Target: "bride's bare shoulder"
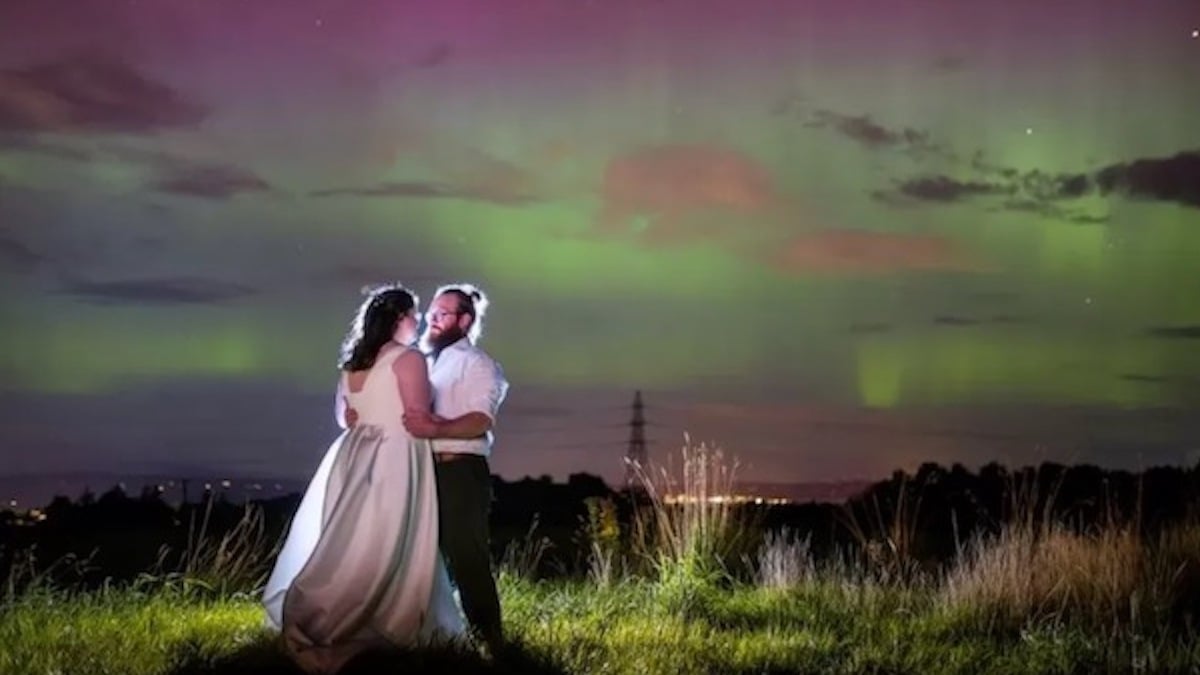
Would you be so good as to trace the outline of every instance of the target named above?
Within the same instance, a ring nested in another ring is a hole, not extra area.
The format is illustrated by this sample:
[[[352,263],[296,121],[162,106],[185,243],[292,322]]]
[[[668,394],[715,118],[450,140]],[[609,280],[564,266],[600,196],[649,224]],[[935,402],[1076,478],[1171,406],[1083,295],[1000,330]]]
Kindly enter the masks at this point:
[[[426,363],[424,355],[418,350],[410,348],[406,348],[403,352],[399,354],[392,364],[392,369],[397,373],[411,373],[415,371],[422,371],[426,370]]]

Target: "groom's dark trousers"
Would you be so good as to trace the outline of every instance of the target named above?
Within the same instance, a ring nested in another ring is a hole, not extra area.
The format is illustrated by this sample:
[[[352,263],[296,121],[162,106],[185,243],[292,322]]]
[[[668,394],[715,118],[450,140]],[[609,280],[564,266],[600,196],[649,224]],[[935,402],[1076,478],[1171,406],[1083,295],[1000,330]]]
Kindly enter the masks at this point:
[[[502,640],[500,604],[491,566],[489,538],[489,519],[492,497],[492,487],[489,467],[485,457],[472,454],[434,453],[439,509],[439,544],[450,574],[458,588],[464,612],[468,621],[484,640],[495,645]]]

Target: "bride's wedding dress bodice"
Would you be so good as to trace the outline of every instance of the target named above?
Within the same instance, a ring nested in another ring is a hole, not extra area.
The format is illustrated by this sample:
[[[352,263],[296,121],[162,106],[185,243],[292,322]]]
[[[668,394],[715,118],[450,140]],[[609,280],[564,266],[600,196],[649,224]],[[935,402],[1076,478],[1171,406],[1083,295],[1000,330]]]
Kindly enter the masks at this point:
[[[398,384],[392,368],[395,361],[399,356],[411,348],[394,348],[379,357],[366,376],[360,391],[356,392],[350,390],[348,373],[342,373],[343,386],[348,404],[354,409],[358,417],[357,424],[380,427],[389,436],[409,437],[401,421],[404,408]]]

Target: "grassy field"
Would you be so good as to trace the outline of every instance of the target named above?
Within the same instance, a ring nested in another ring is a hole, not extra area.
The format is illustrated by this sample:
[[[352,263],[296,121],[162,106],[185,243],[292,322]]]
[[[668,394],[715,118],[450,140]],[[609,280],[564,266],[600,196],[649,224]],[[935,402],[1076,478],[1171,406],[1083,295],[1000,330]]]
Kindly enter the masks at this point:
[[[1011,629],[1000,629],[971,609],[955,609],[934,591],[814,580],[792,589],[736,588],[669,589],[654,583],[623,582],[604,589],[593,583],[532,583],[504,574],[501,585],[511,649],[488,660],[468,650],[375,654],[353,669],[358,672],[701,673],[833,672],[838,673],[991,673],[1196,672],[1200,665],[1200,640],[1185,634],[1141,633],[1131,625],[1104,632],[1066,620],[1044,619]],[[273,638],[261,628],[261,611],[253,597],[215,599],[166,587],[112,590],[75,595],[37,591],[7,605],[0,619],[0,671],[7,673],[206,673],[295,672]]]
[[[781,532],[752,543],[731,508],[703,499],[721,488],[722,472],[693,466],[684,491],[694,499],[670,504],[651,489],[652,510],[626,532],[612,520],[612,511],[598,504],[587,532],[593,543],[591,572],[586,580],[534,581],[528,574],[537,555],[536,541],[507,558],[499,579],[509,648],[488,658],[468,648],[371,654],[352,666],[349,672],[678,673],[1200,673],[1200,636],[1195,623],[1200,606],[1200,525],[1184,525],[1151,537],[1117,524],[1082,533],[1048,521],[1016,519],[997,535],[966,543],[954,563],[936,571],[920,570],[897,554],[900,527],[878,531],[858,554],[815,561],[804,540]],[[10,583],[0,593],[0,673],[298,673],[265,629],[255,591],[270,560],[236,532],[177,574],[149,576],[126,586],[77,593],[45,583]],[[735,574],[733,558],[744,563]]]

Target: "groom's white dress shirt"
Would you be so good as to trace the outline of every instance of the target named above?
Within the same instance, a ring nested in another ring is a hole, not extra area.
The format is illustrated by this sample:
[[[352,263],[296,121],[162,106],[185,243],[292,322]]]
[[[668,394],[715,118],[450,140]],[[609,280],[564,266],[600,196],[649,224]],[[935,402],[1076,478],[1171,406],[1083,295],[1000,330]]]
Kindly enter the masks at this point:
[[[464,338],[444,348],[436,358],[430,357],[430,378],[434,414],[450,420],[472,412],[484,413],[495,423],[499,408],[505,397],[509,386],[498,363],[485,352]],[[489,431],[483,437],[472,439],[433,439],[434,453],[466,453],[490,456],[494,435]]]

